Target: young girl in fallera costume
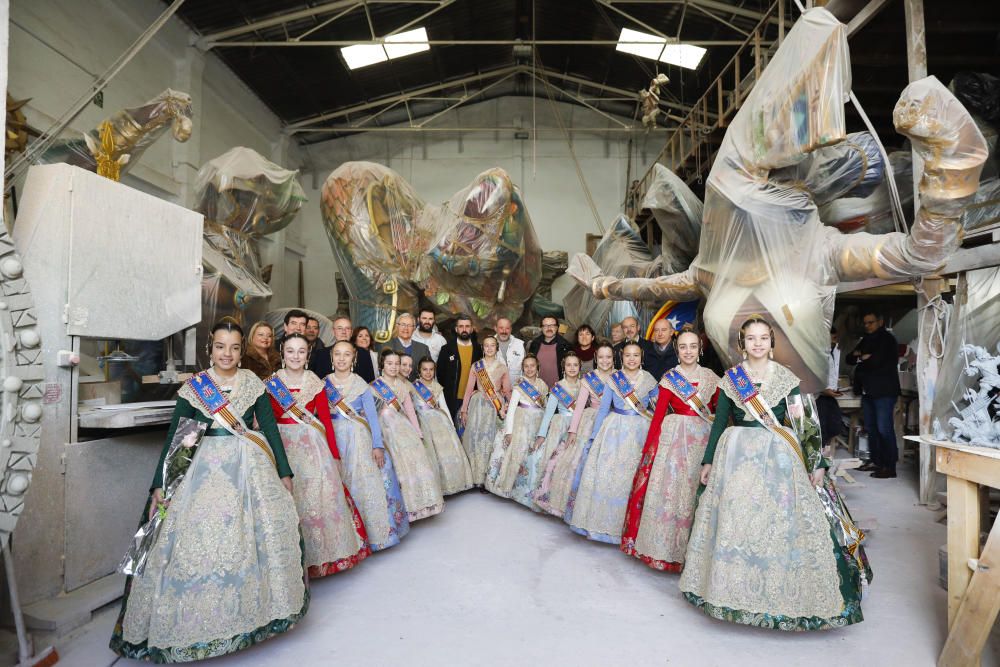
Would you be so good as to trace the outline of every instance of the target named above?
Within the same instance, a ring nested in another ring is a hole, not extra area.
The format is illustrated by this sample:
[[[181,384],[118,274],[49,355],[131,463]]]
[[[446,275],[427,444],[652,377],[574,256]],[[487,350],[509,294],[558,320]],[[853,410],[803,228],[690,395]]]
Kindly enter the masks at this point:
[[[862,546],[856,545],[853,554],[839,544],[816,488],[822,485],[828,464],[821,456],[818,430],[802,428],[800,434],[782,425],[787,415],[793,423],[805,423],[798,378],[787,368],[768,359],[774,346],[773,328],[762,316],[753,316],[742,324],[738,341],[746,360],[726,372],[722,381],[717,410],[703,462],[702,481],[706,486],[698,504],[679,587],[688,601],[715,619],[782,630],[818,630],[843,626],[863,620],[860,604],[863,579],[871,580]]]
[[[535,497],[539,492],[547,466],[557,447],[562,443],[573,417],[581,387],[581,361],[575,352],[569,352],[563,358],[561,368],[563,376],[550,390],[544,414],[535,437],[535,443],[526,460],[526,466],[531,499],[529,507],[537,511],[539,507],[535,501]]]
[[[535,504],[549,514],[562,518],[567,506],[576,472],[593,427],[605,386],[614,371],[614,351],[610,342],[600,342],[595,349],[595,370],[588,372],[584,377],[565,438],[557,445],[547,463],[539,487],[534,494]]]
[[[409,519],[412,522],[440,513],[445,505],[436,468],[432,466],[425,450],[421,428],[413,406],[410,382],[399,375],[399,355],[394,350],[386,348],[380,354],[380,377],[371,383],[379,408],[379,415],[384,441],[392,457],[400,484]]]
[[[512,499],[535,510],[531,494],[530,477],[526,466],[527,458],[536,444],[536,435],[544,414],[544,408],[548,392],[547,384],[538,376],[538,359],[528,353],[522,362],[522,377],[514,388],[507,410],[502,431],[497,435],[486,478],[486,489],[499,496]]]
[[[468,458],[459,439],[446,403],[442,386],[436,381],[436,364],[431,358],[425,358],[419,362],[419,378],[413,383],[412,396],[424,437],[424,443],[431,463],[437,467],[443,495],[451,495],[473,487],[472,473]]]
[[[342,462],[343,477],[364,521],[372,551],[379,551],[396,545],[409,530],[409,520],[392,459],[385,451],[380,424],[372,391],[361,377],[351,372],[355,359],[356,349],[348,341],[337,341],[331,350],[334,372],[327,376],[324,383]],[[363,348],[360,353],[368,354]]]
[[[657,383],[650,374],[641,368],[642,350],[637,344],[627,344],[622,350],[623,369],[614,372],[605,387],[590,440],[583,453],[574,480],[564,519],[573,531],[595,541],[619,544],[633,478],[639,462],[651,418],[648,407]]]
[[[710,432],[717,396],[718,376],[710,370],[699,366],[700,338],[691,325],[686,325],[673,341],[680,363],[660,379],[655,410],[638,469],[635,474],[621,541],[621,551],[636,557],[655,569],[677,572],[681,570],[694,514],[702,461]]]
[[[294,333],[285,337],[281,344],[282,368],[264,381],[291,467],[296,473],[293,490],[305,546],[305,561],[310,578],[318,578],[351,568],[370,554],[365,527],[348,490],[341,479],[340,460],[323,380],[305,368],[309,355],[309,343],[302,334]]]
[[[476,361],[470,369],[465,393],[460,411],[460,419],[464,426],[462,441],[470,462],[475,486],[483,486],[498,430],[506,412],[506,402],[510,399],[511,391],[509,376],[506,365],[497,355],[499,345],[496,338],[488,336],[482,340],[483,358]]]
[[[121,656],[155,662],[181,662],[199,660],[235,652],[292,628],[306,611],[309,599],[304,580],[303,556],[290,469],[264,384],[252,371],[238,368],[244,343],[243,329],[229,321],[214,325],[209,343],[212,366],[188,380],[179,392],[166,443],[153,483],[147,513],[166,511],[165,519],[142,574],[128,578],[121,610],[109,647]],[[164,458],[182,417],[209,424],[185,474],[164,511],[161,471]],[[256,420],[261,432],[249,430]]]

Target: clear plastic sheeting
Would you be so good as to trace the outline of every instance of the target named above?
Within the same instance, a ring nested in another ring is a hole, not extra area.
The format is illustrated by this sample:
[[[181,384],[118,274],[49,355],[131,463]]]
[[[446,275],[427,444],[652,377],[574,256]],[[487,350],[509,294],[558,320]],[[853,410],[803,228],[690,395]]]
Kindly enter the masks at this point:
[[[236,147],[208,162],[199,170],[195,183],[195,190],[198,194],[196,209],[202,212],[207,219],[217,224],[246,234],[265,235],[276,232],[288,226],[307,199],[297,179],[298,171],[287,170],[267,160],[251,148]]]
[[[521,195],[502,168],[487,170],[442,206],[427,205],[398,173],[382,165],[366,162],[346,162],[331,173],[324,184],[321,208],[328,237],[351,298],[351,317],[356,324],[369,327],[378,341],[388,340],[393,334],[396,315],[416,310],[421,292],[443,313],[468,313],[479,326],[493,323],[501,316],[517,321],[541,279],[541,250]]]
[[[954,308],[946,335],[933,399],[932,420],[940,425],[951,438],[954,427],[949,420],[960,416],[959,409],[968,408],[967,391],[980,389],[981,374],[966,369],[970,366],[989,363],[988,357],[1000,357],[1000,267],[992,267],[969,271],[960,278]],[[977,346],[979,350],[962,349],[966,345]],[[990,367],[996,373],[998,364],[995,360]],[[1000,416],[993,414],[994,420]]]
[[[290,223],[305,201],[305,195],[297,180],[297,172],[286,170],[264,158],[250,148],[237,147],[205,164],[199,172],[196,181],[196,209],[205,216],[203,243],[202,319],[198,329],[199,340],[205,340],[212,325],[224,317],[231,317],[248,331],[251,324],[264,318],[272,293],[260,262],[257,246],[257,238],[280,230]],[[205,350],[198,349],[201,358]]]
[[[834,145],[821,148],[809,154],[805,159],[793,166],[772,172],[773,180],[793,184],[808,191],[816,204],[820,206],[841,197],[853,197],[862,198],[872,193],[882,181],[884,168],[883,160],[875,139],[867,131],[848,135],[846,140]]]
[[[600,275],[622,278],[649,278],[663,274],[661,260],[653,258],[646,244],[635,225],[624,216],[619,216],[609,227],[596,247],[593,257],[589,258],[598,269]],[[574,328],[586,323],[593,327],[599,335],[607,337],[613,324],[621,322],[625,317],[633,316],[640,320],[641,330],[646,327],[655,311],[650,309],[648,304],[598,299],[584,285],[575,285],[565,296],[563,302],[566,318]]]
[[[662,233],[661,257],[663,270],[672,273],[686,269],[697,254],[701,230],[703,207],[701,200],[694,194],[684,181],[662,164],[655,164],[652,179],[641,204],[640,208],[650,210]]]
[[[737,337],[739,325],[752,314],[762,314],[775,326],[775,358],[793,370],[810,393],[826,386],[830,327],[837,285],[841,282],[893,277],[913,277],[938,270],[958,245],[960,216],[978,188],[979,174],[987,155],[985,141],[967,112],[934,76],[912,83],[902,93],[893,113],[897,130],[909,138],[924,162],[924,176],[920,184],[921,208],[909,234],[845,234],[822,224],[812,192],[778,176],[808,159],[810,154],[845,140],[844,107],[849,98],[850,72],[845,27],[823,7],[806,11],[796,23],[731,123],[707,178],[700,252],[687,271],[653,279],[622,279],[604,275],[590,258],[574,258],[568,272],[602,298],[662,302],[707,296],[703,316],[706,332],[726,362],[739,360]]]
[[[494,322],[499,316],[517,320],[537,287],[542,275],[541,250],[529,216],[519,191],[504,170],[495,168],[479,174],[469,186],[455,195],[443,207],[427,207],[421,217],[421,227],[433,231],[434,238],[417,277],[427,297],[442,310],[450,314],[467,313],[480,323]]]
[[[40,164],[67,163],[93,172],[97,171],[97,153],[101,151],[102,141],[101,131],[105,124],[110,128],[113,147],[109,157],[121,165],[120,174],[124,174],[133,165],[137,163],[146,149],[170,129],[175,140],[185,142],[190,138],[192,131],[192,101],[190,95],[168,88],[151,100],[140,106],[123,109],[107,118],[94,129],[77,138],[57,140],[38,160]]]
[[[834,227],[843,233],[848,234],[862,231],[874,234],[881,234],[895,231],[889,188],[887,184],[888,172],[883,170],[883,176],[877,185],[870,193],[863,195],[853,191],[842,197],[821,205],[819,211],[820,217],[824,224]],[[896,151],[889,154],[889,161],[907,223],[912,223],[913,199],[912,170],[912,154],[908,151]]]

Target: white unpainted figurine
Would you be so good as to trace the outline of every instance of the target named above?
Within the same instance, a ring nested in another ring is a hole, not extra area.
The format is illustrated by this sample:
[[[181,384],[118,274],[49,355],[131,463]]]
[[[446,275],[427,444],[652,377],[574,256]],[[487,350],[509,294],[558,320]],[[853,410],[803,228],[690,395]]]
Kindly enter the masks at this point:
[[[669,83],[669,79],[665,74],[661,73],[652,79],[648,89],[639,91],[640,98],[643,115],[641,120],[648,131],[656,126],[656,119],[660,112],[659,106],[660,96],[660,87]]]
[[[971,388],[966,389],[964,398],[967,404],[961,408],[955,405],[958,415],[947,420],[954,430],[951,436],[952,441],[1000,449],[1000,422],[994,421],[990,413],[990,408],[997,406],[1000,396],[997,392],[1000,387],[1000,345],[998,345],[998,356],[993,356],[983,346],[965,344],[960,348],[965,360],[965,374],[970,377],[980,376],[978,390]],[[939,420],[935,420],[933,425],[935,438],[944,439],[947,435]]]

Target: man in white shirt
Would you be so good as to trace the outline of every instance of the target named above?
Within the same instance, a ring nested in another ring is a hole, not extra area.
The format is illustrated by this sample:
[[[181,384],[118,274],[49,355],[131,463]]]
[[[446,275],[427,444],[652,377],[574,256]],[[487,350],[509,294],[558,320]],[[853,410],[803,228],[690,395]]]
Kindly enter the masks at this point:
[[[435,315],[433,311],[429,309],[424,309],[419,312],[418,326],[417,330],[413,334],[413,339],[426,345],[429,350],[432,359],[437,362],[441,349],[446,343],[446,339],[436,330],[435,321]],[[413,361],[418,364],[419,360],[416,359]]]
[[[510,319],[502,317],[496,322],[496,335],[500,346],[498,354],[506,363],[510,380],[512,387],[518,383],[522,374],[522,365],[525,354],[525,347],[523,341],[512,335],[512,323]]]
[[[829,365],[827,387],[816,396],[816,403],[820,425],[823,446],[826,447],[833,438],[842,434],[843,427],[842,414],[837,398],[843,393],[838,390],[839,380],[839,371],[841,356],[841,351],[838,344],[838,334],[836,328],[831,328],[830,336]]]

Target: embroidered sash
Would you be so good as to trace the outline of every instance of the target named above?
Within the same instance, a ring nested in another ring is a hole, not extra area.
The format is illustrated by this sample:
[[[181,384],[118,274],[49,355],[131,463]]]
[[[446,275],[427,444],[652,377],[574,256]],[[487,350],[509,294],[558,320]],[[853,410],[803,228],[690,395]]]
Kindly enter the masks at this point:
[[[592,370],[585,375],[584,379],[587,383],[592,394],[599,398],[604,393],[604,383],[596,371]]]
[[[273,374],[265,382],[265,388],[269,394],[279,405],[283,411],[282,416],[287,415],[299,424],[313,427],[322,437],[326,438],[325,428],[314,415],[300,408],[290,390],[277,374]]]
[[[575,405],[575,400],[568,390],[559,383],[558,382],[552,386],[551,392],[567,410],[573,411]]]
[[[536,407],[544,408],[544,400],[537,388],[527,379],[521,379],[517,386],[518,389],[529,399],[534,403]]]
[[[383,378],[377,378],[370,384],[371,388],[375,391],[382,400],[394,408],[399,412],[402,412],[402,407],[396,395]]]
[[[687,379],[680,371],[675,368],[667,371],[663,376],[662,379],[674,393],[702,418],[710,424],[714,422],[714,417],[698,395],[698,391]]]
[[[485,362],[481,359],[473,364],[473,369],[476,374],[480,386],[492,403],[498,414],[502,410],[503,406],[502,400],[498,394],[490,376],[485,366]]]
[[[370,427],[366,420],[358,415],[347,402],[342,393],[338,390],[328,376],[324,381],[324,389],[328,402],[332,405],[330,406],[344,417],[361,425],[371,433]]]
[[[611,375],[612,384],[621,396],[632,408],[637,414],[651,421],[652,417],[646,409],[639,398],[635,395],[635,389],[622,370],[617,370]]]
[[[415,390],[419,397],[432,408],[437,408],[438,406],[430,389],[420,380],[417,380],[412,383]]]
[[[258,433],[248,428],[240,416],[231,411],[228,399],[219,389],[207,371],[202,371],[189,379],[187,383],[203,406],[225,429],[240,440],[256,445],[266,454],[273,465],[277,468],[275,457],[267,441]]]
[[[781,438],[789,444],[805,468],[806,464],[802,450],[797,438],[791,430],[779,423],[769,405],[761,399],[758,391],[742,366],[738,365],[726,371],[726,375],[736,390],[742,406],[747,413],[771,432]]]

